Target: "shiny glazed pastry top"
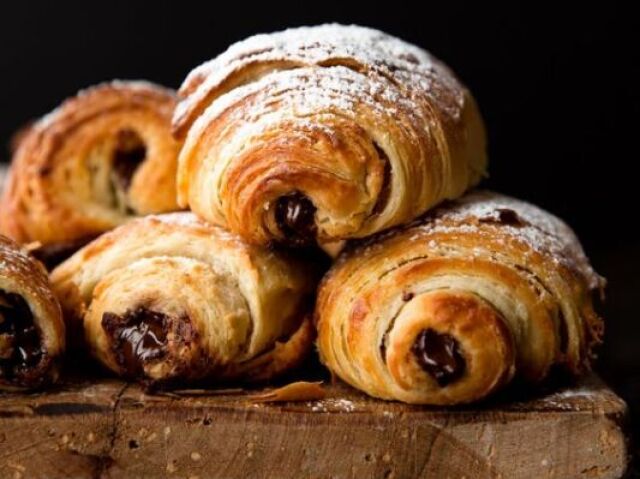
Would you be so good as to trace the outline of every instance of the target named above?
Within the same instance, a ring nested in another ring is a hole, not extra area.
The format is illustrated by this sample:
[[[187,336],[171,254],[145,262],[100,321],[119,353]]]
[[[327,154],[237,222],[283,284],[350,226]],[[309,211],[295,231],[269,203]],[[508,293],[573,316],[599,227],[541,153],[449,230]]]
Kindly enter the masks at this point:
[[[94,240],[56,268],[51,275],[52,285],[61,302],[71,335],[83,337],[90,350],[104,365],[119,375],[165,386],[201,380],[237,379],[242,380],[259,380],[268,379],[293,367],[309,352],[313,339],[310,304],[318,276],[316,267],[286,254],[248,245],[235,235],[204,222],[191,213],[173,213],[136,219]]]
[[[170,123],[175,103],[173,91],[145,82],[115,81],[84,90],[25,130],[17,144],[9,175],[0,204],[0,232],[20,242],[39,242],[44,245],[71,244],[87,240],[137,215],[177,210],[175,180],[179,143],[171,136]]]
[[[484,126],[473,97],[448,68],[424,50],[376,30],[355,26],[326,25],[293,29],[266,35],[258,35],[231,46],[225,53],[191,71],[181,88],[173,123],[175,135],[186,140],[178,162],[178,202],[208,220],[223,225],[255,244],[278,242],[295,245],[362,237],[411,220],[444,199],[456,198],[482,178],[487,164]]]
[[[15,390],[39,388],[54,381],[58,375],[58,361],[65,348],[65,330],[60,307],[50,288],[46,272],[42,265],[29,256],[13,241],[0,234],[0,390]]]
[[[421,404],[450,405],[478,400],[499,389],[516,375],[524,382],[541,381],[555,365],[577,375],[588,368],[593,346],[600,342],[603,326],[592,305],[592,293],[604,287],[604,281],[592,269],[576,237],[567,225],[554,216],[528,203],[490,192],[477,192],[439,207],[414,223],[377,236],[350,247],[341,255],[321,284],[316,307],[318,346],[322,360],[333,372],[354,386],[376,397]]]

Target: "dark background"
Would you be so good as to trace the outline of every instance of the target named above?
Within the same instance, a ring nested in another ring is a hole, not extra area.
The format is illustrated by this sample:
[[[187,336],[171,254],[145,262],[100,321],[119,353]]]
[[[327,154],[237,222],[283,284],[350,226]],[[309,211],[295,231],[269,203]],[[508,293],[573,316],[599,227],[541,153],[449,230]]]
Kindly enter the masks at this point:
[[[302,2],[287,9],[266,1],[261,7],[238,1],[216,6],[218,2],[157,1],[146,4],[127,2],[87,2],[75,6],[58,2],[1,2],[0,11],[0,141],[7,143],[13,131],[32,118],[47,112],[80,88],[112,78],[144,78],[177,88],[191,68],[223,51],[227,45],[249,35],[299,25],[335,21],[374,26],[416,43],[446,61],[474,92],[486,120],[490,138],[491,177],[485,185],[537,203],[563,217],[576,229],[597,270],[609,279],[608,302],[602,311],[607,321],[607,336],[597,368],[633,406],[640,405],[640,319],[634,305],[640,293],[640,249],[636,170],[638,165],[640,90],[638,21],[630,13],[618,12],[611,2],[593,8],[520,10],[512,8],[494,9],[424,2],[422,14],[414,9],[415,2],[387,1],[381,9],[370,3],[353,7],[346,3]],[[5,148],[2,159],[9,159]]]

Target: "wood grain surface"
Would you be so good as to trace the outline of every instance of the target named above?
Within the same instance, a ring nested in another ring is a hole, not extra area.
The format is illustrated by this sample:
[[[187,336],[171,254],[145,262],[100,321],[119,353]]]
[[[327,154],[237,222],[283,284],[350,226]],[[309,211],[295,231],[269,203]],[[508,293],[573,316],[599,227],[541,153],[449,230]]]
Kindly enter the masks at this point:
[[[135,477],[218,478],[450,478],[615,478],[623,476],[627,462],[627,447],[624,431],[626,404],[593,375],[570,387],[524,401],[505,395],[481,406],[444,410],[373,400],[342,384],[328,386],[328,396],[323,400],[265,404],[252,401],[253,390],[189,391],[149,396],[137,386],[112,379],[66,382],[53,391],[35,394],[8,394],[0,396],[0,478],[48,477],[127,478]]]

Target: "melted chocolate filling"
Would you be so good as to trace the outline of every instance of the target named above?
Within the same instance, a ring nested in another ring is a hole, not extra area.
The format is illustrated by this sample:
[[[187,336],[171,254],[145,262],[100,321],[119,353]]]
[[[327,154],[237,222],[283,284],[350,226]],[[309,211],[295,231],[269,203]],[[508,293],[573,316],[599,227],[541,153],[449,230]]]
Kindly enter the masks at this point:
[[[107,312],[103,313],[102,322],[103,328],[112,339],[112,350],[115,355],[117,363],[124,369],[125,373],[133,376],[143,373],[143,367],[145,362],[162,358],[167,353],[167,335],[169,328],[169,319],[166,315],[139,306],[136,310],[129,311],[122,316]]]
[[[113,152],[112,175],[115,187],[120,190],[126,192],[130,187],[133,175],[146,156],[146,147],[143,141],[136,132],[127,129],[119,132],[117,138],[117,145]]]
[[[414,293],[409,291],[404,291],[402,294],[402,300],[405,302],[407,302],[414,298]]]
[[[27,303],[21,295],[0,290],[0,379],[7,380],[16,380],[20,382],[27,379],[29,370],[39,365],[44,355],[42,348],[40,332],[35,325],[33,315]]]
[[[492,216],[484,218],[480,218],[480,223],[497,223],[509,226],[520,227],[527,225],[514,210],[507,208],[501,208],[497,210],[498,214],[496,218]]]
[[[383,211],[387,205],[391,191],[391,177],[392,173],[391,168],[391,164],[384,150],[376,144],[374,145],[379,157],[384,163],[383,183],[375,205],[372,211],[372,215],[376,215]]]
[[[432,329],[424,329],[418,335],[412,347],[412,351],[415,355],[420,366],[430,375],[434,378],[440,387],[446,386],[461,377],[465,370],[466,364],[463,356],[460,350],[458,341],[451,335],[444,333],[439,333]]]
[[[303,194],[299,192],[295,192],[277,199],[275,211],[275,219],[286,243],[292,246],[305,246],[313,243],[316,234],[315,219],[315,215],[316,209],[312,202]]]

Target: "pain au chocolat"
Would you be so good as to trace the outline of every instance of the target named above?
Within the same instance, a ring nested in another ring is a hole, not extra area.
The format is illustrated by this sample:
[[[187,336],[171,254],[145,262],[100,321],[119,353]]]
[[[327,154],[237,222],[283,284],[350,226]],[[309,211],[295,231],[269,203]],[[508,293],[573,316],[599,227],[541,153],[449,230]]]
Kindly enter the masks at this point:
[[[173,124],[176,135],[186,140],[178,161],[178,202],[207,220],[225,226],[252,243],[263,244],[274,242],[296,245],[364,237],[387,228],[410,221],[444,199],[456,198],[481,179],[486,170],[485,134],[482,119],[472,95],[445,65],[423,50],[382,32],[357,26],[323,25],[254,36],[234,45],[218,57],[194,69],[182,84]]]
[[[87,345],[97,359],[117,374],[162,387],[197,381],[239,380],[244,381],[269,379],[297,365],[310,350],[314,335],[311,319],[312,300],[317,280],[316,267],[286,254],[248,245],[237,236],[204,222],[191,213],[172,213],[133,220],[98,238],[58,266],[50,275],[54,289],[60,299],[69,330],[82,331]]]
[[[592,292],[603,287],[603,281],[592,269],[577,239],[569,227],[556,217],[528,203],[490,192],[477,192],[438,208],[414,223],[377,236],[349,248],[340,256],[320,286],[315,314],[318,328],[318,348],[323,362],[342,379],[373,396],[419,404],[448,405],[472,402],[493,393],[516,376],[526,382],[534,383],[545,378],[554,365],[578,374],[588,368],[592,347],[600,341],[604,325],[592,307]]]
[[[150,83],[137,81],[113,81],[84,90],[25,130],[16,146],[10,171],[0,204],[0,232],[22,243],[38,242],[42,247],[33,252],[47,263],[54,263],[98,235],[138,215],[177,210],[175,183],[179,143],[173,139],[170,129],[171,118],[176,101],[174,92]]]
[[[18,244],[0,234],[0,390],[18,390],[39,388],[52,382],[58,377],[58,361],[65,348],[65,328],[59,304],[50,288],[46,272],[40,263],[31,258]]]

